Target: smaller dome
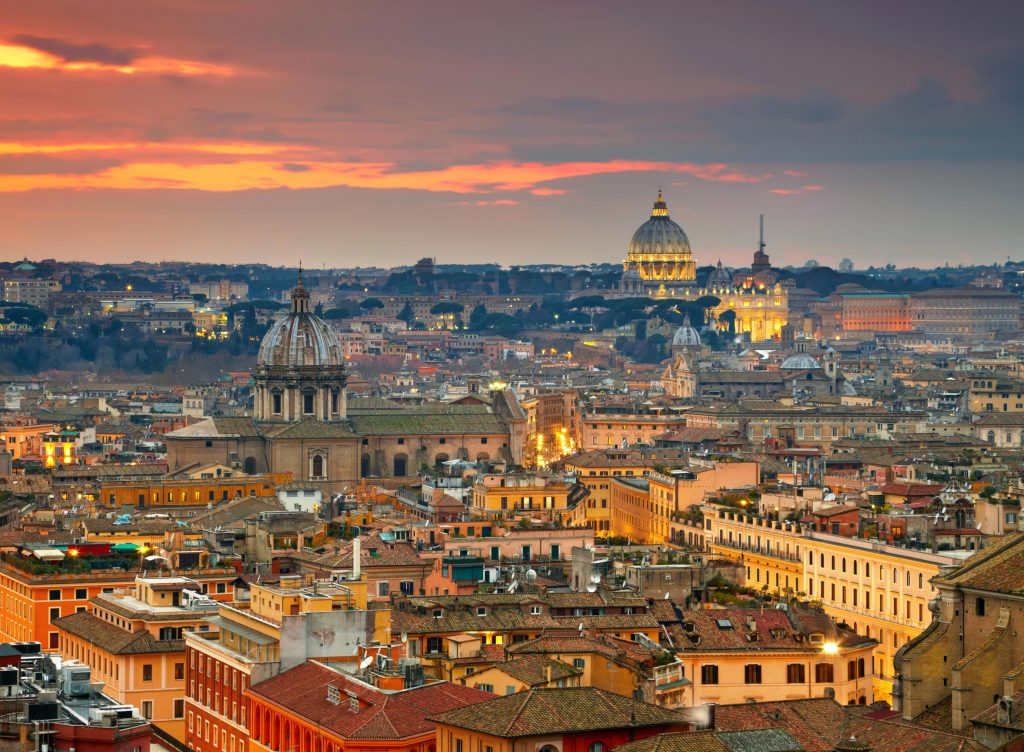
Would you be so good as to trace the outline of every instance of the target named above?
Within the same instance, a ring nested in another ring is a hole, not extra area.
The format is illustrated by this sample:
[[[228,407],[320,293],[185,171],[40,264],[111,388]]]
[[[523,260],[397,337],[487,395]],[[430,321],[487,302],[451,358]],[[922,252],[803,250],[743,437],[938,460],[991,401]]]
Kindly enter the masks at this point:
[[[807,370],[818,369],[821,367],[817,360],[808,354],[802,353],[791,355],[784,359],[781,365],[781,369],[786,370]]]
[[[634,280],[639,281],[641,278],[639,271],[635,268],[629,268],[623,272],[622,280]]]
[[[707,286],[713,288],[730,287],[732,283],[731,273],[723,265],[720,259],[716,267],[709,276]]]
[[[692,326],[688,315],[684,320],[683,325],[678,328],[674,334],[672,343],[673,347],[701,347],[701,339],[700,334],[697,329]]]

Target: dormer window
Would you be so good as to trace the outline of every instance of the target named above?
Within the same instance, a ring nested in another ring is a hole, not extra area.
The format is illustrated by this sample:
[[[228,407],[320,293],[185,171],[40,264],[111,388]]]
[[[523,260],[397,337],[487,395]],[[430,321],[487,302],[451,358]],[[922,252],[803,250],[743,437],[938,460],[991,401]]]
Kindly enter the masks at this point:
[[[487,615],[487,608],[482,606],[478,606],[476,610],[476,615],[479,617],[483,617]]]

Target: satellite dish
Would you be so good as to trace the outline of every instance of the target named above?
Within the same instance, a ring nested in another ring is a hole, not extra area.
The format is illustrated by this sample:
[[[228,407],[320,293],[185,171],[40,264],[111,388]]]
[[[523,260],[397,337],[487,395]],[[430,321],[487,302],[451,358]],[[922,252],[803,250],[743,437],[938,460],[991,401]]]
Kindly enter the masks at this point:
[[[670,593],[668,592],[667,591],[664,595],[664,600],[669,600],[670,598]]]
[[[166,557],[156,555],[145,556],[145,561],[167,561]]]
[[[587,592],[596,592],[597,588],[597,586],[592,584],[587,587]]]
[[[578,626],[578,631],[582,632],[584,628],[584,624],[582,621]]]
[[[408,636],[406,632],[402,632],[401,637],[401,641],[403,644],[408,642]]]
[[[531,583],[537,580],[537,572],[532,569],[528,569],[525,574],[527,582]]]
[[[599,584],[601,580],[601,575],[597,573],[593,573],[591,576],[591,582],[595,584]]]
[[[363,658],[364,659],[360,662],[359,667],[361,671],[365,671],[373,662],[373,656],[368,655]]]

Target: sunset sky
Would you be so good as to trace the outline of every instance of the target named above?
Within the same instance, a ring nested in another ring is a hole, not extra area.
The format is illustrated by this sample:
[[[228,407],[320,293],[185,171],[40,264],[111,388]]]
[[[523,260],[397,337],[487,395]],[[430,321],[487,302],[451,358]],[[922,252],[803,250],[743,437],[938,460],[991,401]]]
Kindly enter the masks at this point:
[[[344,0],[0,0],[0,256],[115,261],[172,259],[340,266],[396,265],[433,255],[439,262],[574,263],[621,261],[628,239],[663,188],[672,217],[686,228],[699,263],[749,264],[760,212],[765,213],[770,255],[776,264],[827,263],[930,265],[1021,259],[1024,232],[1024,2],[683,2],[517,0],[513,2],[348,2]]]

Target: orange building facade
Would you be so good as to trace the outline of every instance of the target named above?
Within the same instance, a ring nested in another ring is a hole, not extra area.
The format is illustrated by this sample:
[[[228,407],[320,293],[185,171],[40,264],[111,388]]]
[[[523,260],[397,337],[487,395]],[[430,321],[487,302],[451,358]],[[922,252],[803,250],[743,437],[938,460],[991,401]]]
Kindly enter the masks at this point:
[[[276,486],[285,484],[291,480],[291,473],[269,473],[257,475],[240,475],[231,477],[190,479],[164,479],[137,481],[116,481],[103,484],[100,491],[100,499],[104,505],[111,507],[129,506],[149,507],[195,506],[226,501],[247,496],[272,496]]]

